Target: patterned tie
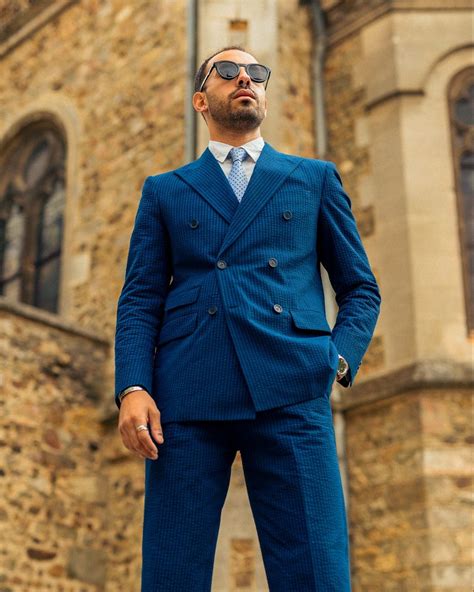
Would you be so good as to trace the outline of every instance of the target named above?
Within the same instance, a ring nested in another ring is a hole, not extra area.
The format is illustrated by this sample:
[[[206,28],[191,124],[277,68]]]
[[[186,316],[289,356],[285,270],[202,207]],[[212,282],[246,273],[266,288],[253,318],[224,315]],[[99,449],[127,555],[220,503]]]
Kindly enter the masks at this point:
[[[232,167],[228,177],[228,180],[239,202],[240,202],[248,184],[248,180],[243,168],[242,163],[245,158],[247,158],[248,154],[244,148],[240,147],[234,147],[228,152],[232,160]]]

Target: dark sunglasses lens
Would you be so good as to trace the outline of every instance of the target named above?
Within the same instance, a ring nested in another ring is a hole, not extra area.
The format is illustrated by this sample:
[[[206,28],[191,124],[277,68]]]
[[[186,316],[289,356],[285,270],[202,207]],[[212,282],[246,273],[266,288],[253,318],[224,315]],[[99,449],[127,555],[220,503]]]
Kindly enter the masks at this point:
[[[225,79],[230,79],[234,78],[238,75],[239,71],[239,67],[236,63],[228,61],[223,61],[216,64],[216,68],[220,76]]]
[[[264,82],[267,78],[268,74],[267,69],[263,66],[259,64],[251,64],[248,68],[249,75],[253,81],[258,82]]]

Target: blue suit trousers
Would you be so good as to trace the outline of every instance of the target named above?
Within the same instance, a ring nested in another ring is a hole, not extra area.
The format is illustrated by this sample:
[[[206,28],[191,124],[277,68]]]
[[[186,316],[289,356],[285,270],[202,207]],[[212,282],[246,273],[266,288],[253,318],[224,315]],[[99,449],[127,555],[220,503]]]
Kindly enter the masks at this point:
[[[237,451],[240,451],[249,500],[257,531],[270,592],[351,592],[348,530],[343,491],[338,462],[330,399],[328,394],[297,403],[257,412],[255,419],[190,421],[170,422],[163,425],[165,442],[159,446],[158,460],[145,459],[145,496],[142,550],[142,592],[210,592],[221,514],[229,486],[232,465]]]

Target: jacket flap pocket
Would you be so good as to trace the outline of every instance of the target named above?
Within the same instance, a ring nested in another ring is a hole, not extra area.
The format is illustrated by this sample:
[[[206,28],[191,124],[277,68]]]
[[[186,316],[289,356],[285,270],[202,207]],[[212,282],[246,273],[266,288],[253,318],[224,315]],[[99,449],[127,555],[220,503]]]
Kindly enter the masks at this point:
[[[317,330],[324,333],[331,334],[332,332],[327,321],[324,311],[313,309],[291,309],[290,312],[295,326],[302,329]]]
[[[197,311],[189,314],[183,315],[172,319],[162,325],[159,337],[158,344],[159,346],[173,339],[190,334],[195,330],[197,319]]]
[[[184,292],[179,292],[175,293],[173,291],[169,293],[165,302],[164,309],[165,311],[179,306],[192,303],[196,301],[198,297],[201,286],[199,285],[187,290]]]

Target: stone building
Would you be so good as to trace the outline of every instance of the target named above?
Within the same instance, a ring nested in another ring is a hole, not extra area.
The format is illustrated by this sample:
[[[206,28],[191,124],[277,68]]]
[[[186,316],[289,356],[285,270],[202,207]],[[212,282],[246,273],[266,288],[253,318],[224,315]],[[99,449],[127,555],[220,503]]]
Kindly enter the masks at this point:
[[[144,465],[121,445],[113,396],[113,343],[116,305],[123,278],[130,234],[144,178],[193,160],[207,145],[206,129],[191,109],[192,78],[197,64],[211,51],[231,43],[241,43],[273,69],[268,94],[271,109],[262,129],[265,139],[281,151],[332,160],[339,168],[383,297],[382,311],[372,342],[351,390],[335,385],[331,398],[349,519],[354,592],[405,591],[464,592],[471,588],[472,472],[470,451],[472,446],[473,240],[474,111],[473,18],[469,0],[135,0],[0,0],[0,449],[1,591],[138,592]],[[266,579],[238,456],[224,510],[215,564],[213,589],[220,592],[267,590]],[[335,322],[337,308],[324,269],[329,321]]]

